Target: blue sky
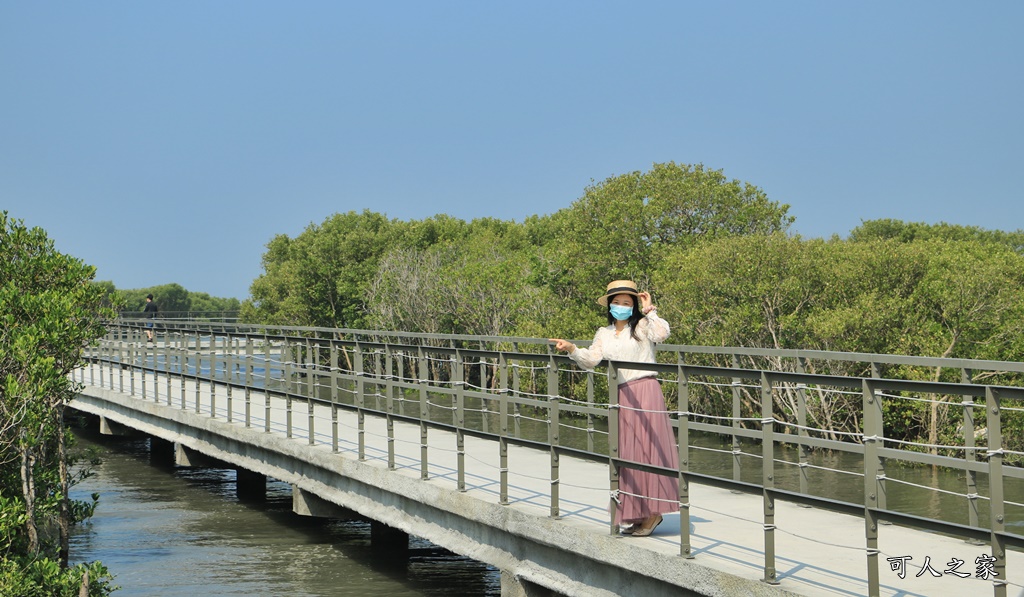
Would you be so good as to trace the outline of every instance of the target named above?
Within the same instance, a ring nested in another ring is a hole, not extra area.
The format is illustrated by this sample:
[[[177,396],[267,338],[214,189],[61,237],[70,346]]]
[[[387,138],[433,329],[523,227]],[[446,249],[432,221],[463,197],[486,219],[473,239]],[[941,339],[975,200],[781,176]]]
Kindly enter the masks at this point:
[[[193,291],[246,298],[267,242],[277,233],[291,236],[339,211],[371,209],[405,221],[445,213],[467,220],[484,216],[518,220],[568,207],[589,184],[660,162],[700,163],[762,188],[771,199],[789,204],[795,232],[807,237],[845,235],[863,220],[882,218],[963,224],[1010,231],[1023,227],[1024,205],[1019,177],[1024,168],[1024,2],[779,2],[318,2],[0,2],[0,209],[48,232],[58,248],[98,267],[97,277],[125,289],[176,282]]]

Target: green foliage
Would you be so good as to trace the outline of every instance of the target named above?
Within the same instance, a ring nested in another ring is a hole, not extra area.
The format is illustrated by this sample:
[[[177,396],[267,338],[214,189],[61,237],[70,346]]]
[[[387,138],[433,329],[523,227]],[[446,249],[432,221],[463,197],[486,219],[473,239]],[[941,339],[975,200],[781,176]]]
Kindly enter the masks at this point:
[[[191,303],[191,311],[198,313],[231,312],[238,312],[241,307],[241,301],[233,297],[224,298],[211,296],[207,293],[199,292],[190,292],[189,296]]]
[[[365,211],[336,214],[319,225],[311,225],[295,239],[280,235],[272,239],[263,258],[264,273],[250,286],[251,299],[243,304],[242,318],[271,324],[358,327],[364,324],[363,298],[373,280],[380,257],[394,246],[400,226],[380,214]],[[441,219],[418,228],[415,233],[426,240],[449,233],[450,222]]]
[[[336,214],[319,225],[311,225],[295,239],[280,235],[271,240],[263,257],[263,274],[250,286],[251,297],[242,307],[242,320],[262,323],[343,327],[398,327],[408,330],[473,333],[590,335],[597,314],[594,298],[611,278],[630,277],[650,288],[650,273],[670,248],[695,245],[700,239],[785,230],[792,221],[785,206],[769,201],[760,188],[725,177],[722,172],[695,165],[655,164],[650,172],[621,175],[587,188],[582,199],[551,217],[531,216],[521,224],[488,218],[468,222],[442,214],[421,221],[397,222],[372,212]]]
[[[92,283],[95,269],[78,260],[58,252],[42,228],[28,228],[2,211],[0,218],[0,556],[0,595],[76,595],[86,566],[66,568],[60,557],[67,540],[67,527],[91,513],[94,504],[70,502],[66,496],[72,480],[65,473],[73,461],[63,421],[64,407],[78,389],[69,374],[82,363],[82,349],[105,333],[102,320],[115,316],[110,305],[110,286]],[[97,564],[90,594],[107,594],[106,571]],[[39,529],[53,526],[59,529],[57,538],[41,533]]]
[[[119,588],[111,583],[112,576],[107,568],[100,562],[83,563],[69,568],[62,568],[58,561],[48,558],[26,560],[21,558],[0,559],[0,595],[6,595],[24,597],[79,597],[84,577],[88,574],[89,587],[88,592],[89,597],[104,597]]]
[[[674,326],[673,340],[684,344],[812,349],[852,352],[1020,361],[1024,355],[1021,343],[1024,321],[1024,257],[1002,244],[971,240],[955,241],[938,238],[909,242],[890,240],[808,240],[776,234],[724,238],[672,253],[657,271],[663,291],[660,311]],[[888,401],[885,416],[887,436],[938,443],[942,430],[954,428],[960,421],[960,412],[940,403]],[[810,408],[816,422],[856,429],[859,404],[844,405],[841,398],[821,398]],[[872,372],[836,361],[817,364],[821,373],[867,376]],[[943,372],[902,367],[889,370],[890,375],[911,379],[941,380]],[[959,371],[948,371],[948,381],[959,381]]]
[[[671,253],[656,271],[663,292],[662,311],[675,323],[673,337],[683,343],[774,348],[801,348],[840,351],[883,352],[904,337],[911,305],[907,302],[925,268],[919,260],[897,243],[879,242],[854,245],[838,240],[808,240],[778,234],[730,237]]]
[[[457,243],[445,242],[421,249],[415,247],[394,249],[382,258],[366,297],[368,320],[370,327],[432,333],[444,332],[494,336],[515,334],[530,329],[536,334],[543,334],[543,323],[552,311],[545,289],[532,284],[536,262],[532,257],[533,249],[520,228],[492,221],[473,221],[465,230],[466,235]]]
[[[152,294],[161,316],[172,317],[182,317],[188,314],[199,315],[232,312],[238,313],[242,303],[236,298],[231,297],[227,298],[215,297],[203,292],[190,292],[179,284],[174,283],[134,289],[115,290],[112,282],[99,282],[105,289],[109,288],[108,294],[116,297],[116,305],[127,315],[137,315],[144,310],[146,296]]]
[[[895,240],[906,243],[929,240],[964,241],[974,241],[986,244],[1002,245],[1020,254],[1024,253],[1024,229],[1012,232],[997,230],[988,230],[973,226],[956,225],[947,223],[929,224],[918,222],[906,222],[890,219],[864,221],[850,233],[849,240],[856,242],[875,240]]]
[[[558,234],[561,264],[570,264],[575,275],[562,281],[563,293],[580,299],[593,295],[601,280],[631,279],[654,292],[659,290],[651,275],[669,251],[692,247],[703,241],[733,235],[764,234],[786,230],[794,219],[787,215],[788,207],[769,200],[762,190],[749,184],[727,179],[721,171],[670,162],[655,165],[648,173],[634,172],[610,178],[586,189],[584,196],[569,208],[555,215],[561,229]],[[581,278],[591,285],[572,287]]]

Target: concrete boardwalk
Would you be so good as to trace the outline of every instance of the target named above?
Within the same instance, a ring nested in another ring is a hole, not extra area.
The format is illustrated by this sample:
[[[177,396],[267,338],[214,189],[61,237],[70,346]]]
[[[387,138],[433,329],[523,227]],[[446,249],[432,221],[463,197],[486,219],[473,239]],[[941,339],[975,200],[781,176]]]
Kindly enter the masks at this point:
[[[549,451],[508,446],[509,504],[505,506],[536,520],[537,529],[550,529],[552,524],[578,532],[613,551],[619,546],[639,566],[646,558],[680,567],[678,577],[716,579],[708,584],[682,584],[698,595],[778,594],[854,596],[868,594],[863,519],[776,500],[776,552],[777,586],[759,582],[763,575],[762,496],[743,494],[691,482],[690,530],[694,559],[680,558],[680,515],[669,515],[650,538],[610,537],[608,510],[608,468],[604,464],[563,456],[560,460],[560,520],[550,520]],[[990,554],[990,547],[895,525],[882,525],[879,532],[882,595],[931,597],[993,594],[993,581],[976,578],[976,559]],[[429,433],[428,481],[420,481],[420,426],[394,422],[395,470],[386,473],[457,493],[457,447],[454,433],[431,429]],[[305,401],[293,400],[291,442],[332,458],[356,460],[358,421],[354,412],[339,408],[339,454],[332,454],[331,408],[324,406],[313,407],[313,434],[309,430],[309,411]],[[499,503],[499,443],[465,436],[465,496],[491,504]],[[142,377],[136,376],[134,401],[156,405],[195,413],[196,385],[187,381],[182,396],[180,379],[146,376],[146,398],[141,395]],[[388,429],[383,417],[365,416],[366,465],[387,471]],[[104,391],[98,391],[100,369],[93,367],[84,369],[85,394],[114,392],[127,399],[129,384],[126,373],[123,386],[104,368]],[[1008,595],[1024,597],[1024,554],[1012,550],[1007,553]],[[216,395],[216,417],[210,417],[210,387],[205,383],[199,388],[201,416],[227,423],[227,389],[219,385]],[[256,433],[265,427],[265,396],[253,389],[250,400],[250,425]],[[273,397],[270,402],[272,434],[283,436],[286,422],[285,400]],[[235,389],[231,404],[231,425],[245,428],[244,393]],[[902,579],[886,558],[907,558]],[[702,570],[711,574],[688,575],[688,567]],[[955,571],[949,570],[954,559],[964,562]],[[723,583],[722,579],[734,578],[737,583]],[[594,566],[604,565],[597,557]]]

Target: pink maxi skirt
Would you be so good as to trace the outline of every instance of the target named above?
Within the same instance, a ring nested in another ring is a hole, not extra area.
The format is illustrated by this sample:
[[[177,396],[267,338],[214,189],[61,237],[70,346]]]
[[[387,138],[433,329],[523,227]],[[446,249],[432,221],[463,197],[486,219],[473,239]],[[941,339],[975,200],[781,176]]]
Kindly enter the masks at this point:
[[[645,377],[620,384],[618,388],[619,400],[619,457],[623,459],[678,470],[678,450],[660,384],[655,377]],[[639,521],[651,515],[679,511],[678,477],[661,475],[620,467],[619,488],[619,506],[616,511],[616,524],[625,524]]]

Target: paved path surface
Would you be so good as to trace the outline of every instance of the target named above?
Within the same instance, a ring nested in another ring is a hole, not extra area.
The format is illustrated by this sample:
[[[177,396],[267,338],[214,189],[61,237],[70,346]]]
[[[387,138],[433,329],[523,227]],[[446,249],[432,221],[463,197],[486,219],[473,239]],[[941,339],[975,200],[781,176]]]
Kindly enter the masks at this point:
[[[779,583],[767,593],[807,595],[857,596],[867,594],[863,519],[776,500],[776,566]],[[882,596],[916,597],[992,595],[993,582],[978,578],[976,560],[991,553],[988,545],[971,545],[962,540],[894,525],[880,526]],[[743,494],[691,482],[690,533],[695,558],[676,560],[679,566],[699,565],[754,581],[763,578],[762,498],[758,495]],[[560,461],[560,523],[608,536],[608,468],[604,464],[563,456]],[[540,518],[548,518],[550,506],[549,453],[510,445],[509,450],[509,507]],[[497,442],[465,436],[466,493],[491,503],[499,502],[499,456]],[[424,482],[453,490],[457,488],[457,456],[455,434],[431,429],[429,433],[429,480]],[[395,422],[396,474],[420,478],[420,426]],[[667,516],[652,536],[644,538],[622,537],[615,539],[652,552],[678,556],[680,549],[680,516],[676,514]],[[365,422],[366,464],[387,468],[387,429],[383,418],[367,416]],[[339,410],[339,457],[357,457],[357,418],[352,411]],[[169,392],[165,376],[155,382],[151,374],[146,381],[147,400],[167,403],[178,408],[182,402],[180,380],[174,379]],[[314,449],[331,451],[331,413],[329,407],[318,406],[313,410]],[[1008,552],[1008,595],[1024,597],[1024,552]],[[307,404],[293,400],[292,433],[295,442],[309,443]],[[265,399],[262,393],[251,393],[250,425],[264,428]],[[286,417],[283,399],[271,398],[271,428],[283,435]],[[232,420],[244,426],[245,406],[242,392],[235,390],[232,401]],[[224,387],[217,388],[217,419],[227,419],[227,394]],[[188,382],[184,394],[185,409],[195,411],[195,385]],[[201,412],[209,415],[209,388],[205,383],[200,389]],[[902,578],[886,559],[905,558]],[[86,370],[85,381],[99,383],[98,369]],[[969,575],[964,579],[949,571],[955,559],[964,562],[954,572]],[[141,379],[136,378],[135,396],[141,396]],[[105,370],[105,386],[111,388],[110,372]],[[114,389],[120,389],[115,372]]]

